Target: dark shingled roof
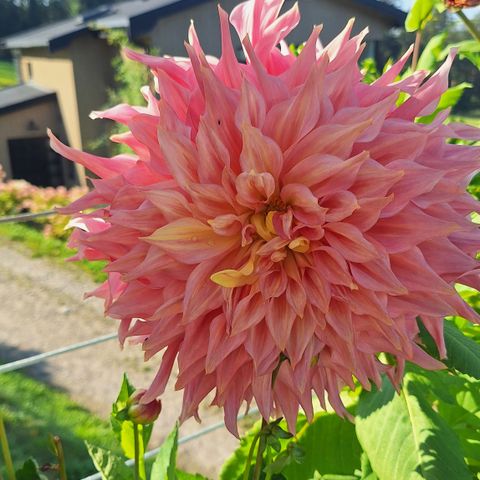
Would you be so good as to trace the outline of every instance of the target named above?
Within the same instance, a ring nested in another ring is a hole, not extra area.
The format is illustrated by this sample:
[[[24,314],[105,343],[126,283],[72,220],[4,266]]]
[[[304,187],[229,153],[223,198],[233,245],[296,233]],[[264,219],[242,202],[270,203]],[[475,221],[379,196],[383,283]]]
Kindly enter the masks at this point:
[[[56,95],[54,91],[39,87],[31,83],[14,86],[0,90],[0,112],[4,113],[4,112],[20,108],[36,102],[44,100],[50,97],[54,98]]]
[[[133,0],[110,5],[101,6],[76,17],[22,32],[0,40],[0,48],[9,49],[17,49],[37,47],[47,47],[52,51],[63,48],[77,35],[90,30],[96,30],[106,28],[126,28],[132,40],[149,31],[160,17],[206,1],[207,0]],[[399,26],[404,22],[406,15],[402,10],[378,0],[352,0],[355,2],[391,20],[393,26]]]

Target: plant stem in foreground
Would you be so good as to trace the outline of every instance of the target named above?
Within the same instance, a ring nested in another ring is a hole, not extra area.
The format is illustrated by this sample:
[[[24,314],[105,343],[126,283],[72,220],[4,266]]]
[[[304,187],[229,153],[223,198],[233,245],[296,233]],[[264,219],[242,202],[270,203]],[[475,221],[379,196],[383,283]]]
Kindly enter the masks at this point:
[[[135,455],[134,461],[135,459],[134,468],[134,476],[135,480],[140,480],[139,463],[140,452],[139,451],[139,439],[138,437],[139,433],[138,429],[138,425],[134,423],[133,425],[134,435],[134,457]]]
[[[134,461],[135,459],[134,468],[134,476],[135,480],[142,480],[146,478],[145,469],[143,458],[140,451],[140,436],[139,438],[140,433],[138,424],[134,423],[133,422],[134,440]]]
[[[261,475],[263,464],[263,454],[265,450],[266,444],[266,436],[261,434],[268,425],[268,422],[262,417],[262,424],[260,432],[260,439],[258,448],[253,477],[253,480],[259,480]]]
[[[62,480],[67,480],[67,477],[65,460],[63,448],[60,437],[56,436],[54,438],[53,436],[53,441],[55,450],[58,461],[59,473],[59,479]]]
[[[265,434],[261,434],[265,431],[269,424],[269,422],[262,417],[262,425],[259,434],[260,439],[257,454],[254,471],[253,480],[259,480],[261,475],[263,464],[263,454],[266,448],[267,444],[267,439]],[[282,352],[279,357],[279,360],[277,365],[272,373],[271,386],[272,390],[273,390],[280,368],[282,364],[287,358]]]
[[[250,447],[246,463],[245,472],[244,470],[243,480],[248,480],[249,476],[250,468],[254,453],[256,445],[260,437],[261,431],[261,429],[255,436]]]
[[[8,443],[6,432],[2,415],[0,415],[0,441],[6,469],[7,475],[8,480],[15,480],[16,478],[15,472]]]
[[[475,39],[480,42],[480,33],[477,29],[473,22],[466,16],[462,10],[459,10],[455,12],[463,22],[470,33],[473,37]]]
[[[418,30],[417,30],[415,39],[414,48],[412,59],[412,66],[411,64],[412,71],[416,71],[419,58],[421,42],[422,38],[422,30],[420,29]]]

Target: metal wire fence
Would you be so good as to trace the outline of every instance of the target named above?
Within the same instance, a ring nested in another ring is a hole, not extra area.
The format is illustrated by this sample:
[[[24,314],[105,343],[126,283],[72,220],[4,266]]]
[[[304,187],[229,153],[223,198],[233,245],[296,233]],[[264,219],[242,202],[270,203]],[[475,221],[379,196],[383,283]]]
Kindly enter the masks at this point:
[[[112,340],[118,337],[116,333],[112,333],[52,350],[1,365],[0,366],[0,374],[14,371],[41,363],[51,358]],[[12,223],[29,221],[38,218],[53,215],[57,213],[56,209],[42,212],[13,215],[0,218],[0,223]],[[212,424],[192,434],[180,437],[178,443],[180,445],[193,441],[225,426],[223,420]],[[146,452],[144,456],[146,460],[154,457],[158,454],[160,447]],[[258,414],[258,408],[253,408],[248,413],[238,416],[238,420]],[[102,474],[96,473],[80,480],[102,480]],[[134,460],[127,460],[126,465],[130,467],[134,465]]]

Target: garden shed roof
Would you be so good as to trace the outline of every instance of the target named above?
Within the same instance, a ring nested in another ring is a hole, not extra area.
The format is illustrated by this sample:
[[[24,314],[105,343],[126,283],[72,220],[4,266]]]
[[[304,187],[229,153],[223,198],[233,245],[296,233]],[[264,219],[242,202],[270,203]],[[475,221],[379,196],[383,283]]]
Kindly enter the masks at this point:
[[[56,94],[54,91],[39,87],[31,83],[14,86],[0,90],[0,112],[3,113],[7,111],[19,108],[23,106],[26,106],[38,101],[42,101],[50,97],[55,98]]]
[[[87,31],[96,31],[108,28],[127,28],[130,38],[134,39],[148,32],[160,17],[164,16],[206,1],[207,0],[133,0],[99,7],[88,11],[76,17],[60,21],[16,34],[0,40],[0,48],[9,49],[21,49],[37,47],[48,47],[51,52],[65,47],[76,36]],[[391,21],[393,26],[400,26],[405,19],[406,13],[393,6],[378,0],[352,0],[352,2],[378,13]]]

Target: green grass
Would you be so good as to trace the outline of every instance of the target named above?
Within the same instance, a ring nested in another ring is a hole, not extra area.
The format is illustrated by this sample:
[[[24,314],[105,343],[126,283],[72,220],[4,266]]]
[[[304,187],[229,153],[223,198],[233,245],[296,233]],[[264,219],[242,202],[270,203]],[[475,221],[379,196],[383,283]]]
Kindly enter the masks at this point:
[[[9,223],[5,224],[0,224],[0,236],[23,244],[29,249],[33,257],[47,257],[56,261],[60,264],[65,265],[66,259],[74,255],[75,251],[68,248],[65,242],[61,240],[44,236],[42,232],[30,225],[17,223]],[[78,262],[73,263],[91,275],[94,281],[101,282],[106,279],[106,275],[103,271],[105,264],[104,262],[91,262],[84,260]]]
[[[69,399],[67,395],[47,386],[20,373],[15,372],[0,375],[0,412],[4,418],[10,447],[15,468],[19,468],[27,458],[34,457],[40,465],[55,463],[55,459],[49,447],[49,434],[57,435],[61,438],[64,449],[69,479],[79,479],[89,475],[95,471],[84,444],[84,440],[119,453],[116,441],[108,423],[99,419]]]
[[[17,77],[13,63],[6,61],[0,60],[0,89],[3,88],[15,85],[17,82]]]

